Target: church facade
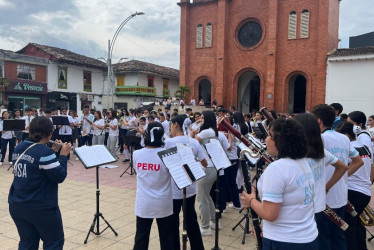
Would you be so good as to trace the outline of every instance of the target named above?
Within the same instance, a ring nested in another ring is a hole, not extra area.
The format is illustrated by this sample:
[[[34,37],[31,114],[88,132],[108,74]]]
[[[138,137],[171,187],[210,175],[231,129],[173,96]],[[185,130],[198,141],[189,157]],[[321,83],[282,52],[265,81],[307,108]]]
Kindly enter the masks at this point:
[[[192,92],[191,97],[204,100],[205,104],[210,104],[215,98],[218,104],[237,106],[240,111],[247,113],[265,106],[278,112],[300,113],[309,110],[314,106],[325,101],[326,75],[327,56],[328,52],[338,47],[339,9],[340,0],[268,0],[264,1],[254,0],[182,0],[178,3],[181,8],[181,23],[180,84],[189,86]]]

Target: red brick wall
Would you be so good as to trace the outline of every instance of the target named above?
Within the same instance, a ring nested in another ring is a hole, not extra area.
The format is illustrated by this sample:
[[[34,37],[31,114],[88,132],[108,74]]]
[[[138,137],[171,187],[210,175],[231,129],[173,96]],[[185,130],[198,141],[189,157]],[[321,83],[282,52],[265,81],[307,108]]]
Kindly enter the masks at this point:
[[[326,56],[327,52],[338,46],[339,0],[287,0],[277,1],[239,0],[233,1],[222,0],[205,3],[193,4],[186,3],[181,4],[181,59],[180,80],[182,84],[190,85],[194,98],[198,99],[198,83],[205,78],[210,80],[212,84],[212,99],[216,98],[218,103],[222,103],[226,106],[237,105],[237,90],[238,80],[241,74],[249,70],[255,71],[259,76],[261,81],[260,106],[264,105],[271,109],[275,109],[280,112],[288,112],[288,99],[289,79],[292,74],[299,73],[303,74],[307,79],[306,110],[310,110],[314,105],[324,102],[326,75]],[[252,50],[243,50],[236,42],[236,31],[239,24],[249,18],[259,21],[263,27],[263,39],[258,47]],[[204,34],[207,22],[213,23],[213,47],[196,49],[196,28],[199,23],[204,25]],[[300,39],[300,21],[301,13],[304,9],[308,9],[310,13],[309,38]],[[289,13],[293,10],[297,12],[297,39],[288,41],[288,21]],[[268,94],[272,94],[272,98],[268,99]]]
[[[6,75],[5,75],[7,79],[17,79],[17,66],[18,64],[22,64],[32,66],[36,67],[35,68],[35,81],[43,82],[47,82],[46,67],[46,66],[37,65],[24,63],[14,62],[6,61],[4,65]]]

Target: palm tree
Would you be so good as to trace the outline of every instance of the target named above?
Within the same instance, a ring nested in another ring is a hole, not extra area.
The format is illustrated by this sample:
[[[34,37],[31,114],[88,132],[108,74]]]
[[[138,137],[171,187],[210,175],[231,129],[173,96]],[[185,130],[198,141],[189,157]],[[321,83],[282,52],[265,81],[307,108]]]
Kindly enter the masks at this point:
[[[184,101],[186,97],[186,93],[187,93],[191,94],[191,90],[190,90],[189,86],[179,86],[175,93],[176,98],[183,99]]]

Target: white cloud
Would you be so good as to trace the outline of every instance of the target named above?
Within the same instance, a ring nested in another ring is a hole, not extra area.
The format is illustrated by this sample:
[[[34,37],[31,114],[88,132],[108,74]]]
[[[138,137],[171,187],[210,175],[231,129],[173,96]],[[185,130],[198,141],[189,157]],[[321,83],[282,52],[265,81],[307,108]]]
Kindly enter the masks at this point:
[[[14,4],[9,1],[5,0],[0,0],[0,7],[3,8],[12,8],[16,7]]]

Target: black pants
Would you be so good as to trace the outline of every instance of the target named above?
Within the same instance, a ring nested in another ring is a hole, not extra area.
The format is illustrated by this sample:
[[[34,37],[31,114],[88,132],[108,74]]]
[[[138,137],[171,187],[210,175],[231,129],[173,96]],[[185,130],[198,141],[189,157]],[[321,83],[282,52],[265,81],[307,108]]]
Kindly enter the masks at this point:
[[[22,141],[26,141],[24,140],[29,138],[29,133],[27,133],[23,132],[22,135]]]
[[[39,248],[39,242],[41,238],[43,241],[43,249],[52,250],[63,249],[64,241],[64,235],[61,215],[59,207],[38,210],[34,210],[23,208],[20,206],[10,204],[9,207],[10,214],[16,225],[20,238],[19,249],[36,250]]]
[[[204,247],[200,230],[195,209],[195,204],[196,194],[186,199],[186,213],[185,217],[186,221],[187,232],[190,244],[191,250],[204,250]],[[174,249],[180,249],[180,236],[179,227],[180,223],[179,218],[180,211],[183,206],[183,199],[173,199],[173,227],[172,229],[173,233],[173,237]]]
[[[352,204],[358,214],[357,216],[353,217],[348,213],[346,213],[345,221],[349,224],[348,228],[345,232],[347,247],[348,250],[356,250],[367,249],[366,244],[366,232],[365,228],[361,223],[359,216],[367,205],[369,204],[371,196],[368,196],[360,192],[355,191],[351,190],[348,190],[348,199]]]
[[[136,230],[134,250],[147,250],[149,246],[149,239],[151,227],[153,222],[153,218],[142,218],[137,216],[136,225]],[[173,222],[173,215],[162,218],[156,218],[158,228],[161,250],[174,250],[173,245],[172,230],[171,226]]]
[[[72,143],[72,135],[60,135],[60,140],[65,143],[65,142],[70,143]],[[70,157],[70,152],[67,157],[69,161]]]

